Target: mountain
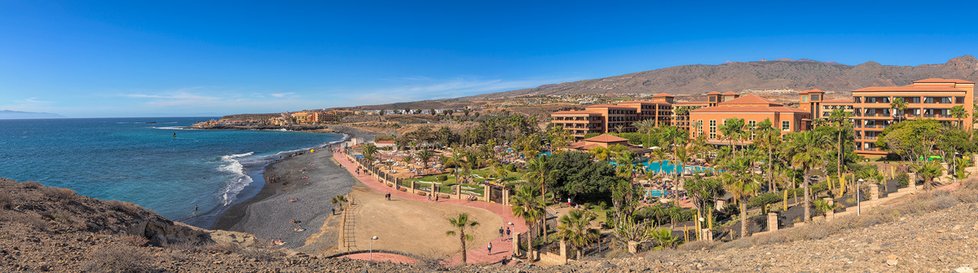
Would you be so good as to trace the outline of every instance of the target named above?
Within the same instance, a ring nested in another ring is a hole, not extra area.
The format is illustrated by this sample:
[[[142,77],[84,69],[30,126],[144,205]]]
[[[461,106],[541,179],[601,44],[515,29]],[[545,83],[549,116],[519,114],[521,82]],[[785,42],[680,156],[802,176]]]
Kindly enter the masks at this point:
[[[38,112],[27,112],[7,110],[0,110],[0,119],[36,119],[59,118],[65,117],[58,114]]]
[[[836,63],[807,60],[786,60],[739,62],[733,62],[716,65],[683,65],[603,78],[547,85],[531,88],[477,96],[473,98],[500,98],[527,95],[617,94],[628,93],[652,93],[665,92],[678,95],[696,95],[711,91],[731,91],[783,89],[803,90],[815,87],[825,90],[846,93],[852,90],[869,86],[907,85],[914,80],[934,77],[947,78],[956,78],[978,81],[978,59],[970,55],[964,55],[950,60],[942,64],[929,64],[910,66],[883,65],[872,61],[857,65],[848,65]]]

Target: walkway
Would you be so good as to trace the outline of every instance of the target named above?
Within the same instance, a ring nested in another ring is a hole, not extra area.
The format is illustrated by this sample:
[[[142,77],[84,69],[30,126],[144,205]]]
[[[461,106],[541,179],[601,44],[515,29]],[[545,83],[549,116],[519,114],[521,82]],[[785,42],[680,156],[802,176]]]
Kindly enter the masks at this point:
[[[480,201],[472,201],[453,199],[441,199],[437,201],[430,200],[426,197],[410,193],[395,190],[381,182],[375,177],[366,172],[357,175],[356,171],[358,164],[350,160],[344,153],[338,152],[333,153],[334,160],[342,165],[348,172],[362,183],[377,192],[384,193],[389,193],[396,198],[421,202],[452,204],[484,209],[493,213],[502,218],[504,223],[513,223],[513,233],[519,233],[526,232],[527,228],[522,219],[514,216],[510,207],[495,203],[491,203]],[[475,264],[497,263],[511,256],[513,243],[509,238],[497,238],[491,241],[493,246],[492,253],[487,253],[486,246],[481,245],[470,247],[468,253],[468,263]],[[460,254],[448,260],[448,265],[456,265],[461,263],[461,256]]]

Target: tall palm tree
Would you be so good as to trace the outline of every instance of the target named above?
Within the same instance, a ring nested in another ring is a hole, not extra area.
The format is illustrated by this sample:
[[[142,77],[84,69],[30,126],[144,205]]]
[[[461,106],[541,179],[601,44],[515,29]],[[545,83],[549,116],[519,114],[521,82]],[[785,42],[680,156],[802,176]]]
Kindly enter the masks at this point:
[[[760,186],[756,176],[749,171],[745,170],[732,170],[727,172],[723,175],[725,179],[724,188],[739,204],[740,208],[741,234],[741,238],[747,237],[748,230],[747,221],[747,202],[750,197],[756,194]]]
[[[781,135],[779,131],[773,127],[773,122],[766,118],[765,120],[757,124],[754,130],[757,135],[754,142],[755,146],[763,151],[766,155],[766,160],[767,169],[766,173],[768,176],[768,191],[776,191],[776,185],[774,182],[775,164],[775,155],[782,143]]]
[[[571,244],[576,249],[576,256],[579,261],[583,255],[583,249],[599,238],[599,234],[598,230],[591,228],[590,223],[597,218],[592,211],[582,210],[575,209],[570,211],[559,219],[559,224],[557,227],[557,235],[560,239],[565,240]]]
[[[725,138],[727,138],[730,144],[732,151],[736,151],[735,145],[735,141],[738,141],[742,139],[744,134],[744,128],[745,124],[744,119],[738,118],[730,118],[725,120],[723,125],[721,125],[719,129]]]
[[[467,251],[466,242],[474,239],[472,235],[465,232],[474,228],[480,224],[477,221],[469,219],[469,215],[466,213],[462,213],[453,218],[449,218],[448,220],[454,230],[446,231],[446,236],[458,236],[460,243],[462,254],[462,262],[463,264],[467,263]]]
[[[825,136],[815,131],[806,131],[792,134],[790,140],[788,148],[791,156],[790,161],[792,166],[797,169],[802,171],[804,175],[803,180],[803,185],[805,193],[804,202],[804,218],[807,223],[811,220],[811,213],[810,209],[811,195],[809,185],[809,179],[812,170],[820,169],[825,163],[825,154],[824,150],[828,142]]]
[[[527,237],[527,261],[532,260],[533,256],[529,254],[534,250],[533,245],[533,235],[534,228],[539,221],[545,217],[545,204],[542,198],[536,195],[535,190],[530,184],[523,184],[518,186],[510,201],[511,206],[514,216],[523,218],[528,228]]]
[[[843,165],[845,159],[844,148],[847,145],[853,145],[848,141],[844,141],[843,137],[847,135],[852,135],[852,129],[851,114],[843,109],[835,109],[829,114],[828,121],[836,133],[837,140],[835,145],[837,151],[836,155],[837,167],[837,177],[840,183],[839,192],[837,196],[841,197],[845,193],[846,189],[844,179],[842,179]]]
[[[949,115],[954,118],[960,120],[958,121],[959,129],[963,128],[964,120],[964,119],[968,117],[968,114],[964,107],[960,105],[953,107],[949,109]]]
[[[890,105],[894,112],[893,114],[897,121],[901,120],[904,118],[905,112],[908,107],[908,106],[907,102],[902,98],[900,97],[896,97],[891,101]]]

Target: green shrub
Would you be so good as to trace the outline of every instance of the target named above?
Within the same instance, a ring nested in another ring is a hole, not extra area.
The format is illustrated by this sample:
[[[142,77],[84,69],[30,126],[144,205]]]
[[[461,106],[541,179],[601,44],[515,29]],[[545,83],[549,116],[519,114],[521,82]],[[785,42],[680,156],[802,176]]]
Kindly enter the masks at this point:
[[[749,199],[748,203],[748,207],[751,208],[761,207],[782,201],[782,193],[778,192],[767,192],[769,193],[764,193],[753,197]]]
[[[441,182],[447,181],[448,179],[447,175],[438,175],[436,179]]]
[[[909,183],[909,175],[906,173],[900,173],[894,178],[896,179],[898,188],[908,187]]]

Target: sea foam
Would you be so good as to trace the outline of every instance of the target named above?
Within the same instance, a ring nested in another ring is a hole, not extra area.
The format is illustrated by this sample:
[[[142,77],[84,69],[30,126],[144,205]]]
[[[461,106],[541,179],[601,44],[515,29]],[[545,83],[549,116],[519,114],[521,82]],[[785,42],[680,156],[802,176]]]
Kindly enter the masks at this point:
[[[250,176],[246,174],[244,166],[239,159],[253,155],[253,151],[248,153],[236,154],[222,156],[220,160],[224,163],[217,169],[221,171],[232,175],[232,177],[226,185],[222,193],[222,203],[224,207],[232,203],[237,195],[250,184],[254,181]]]

